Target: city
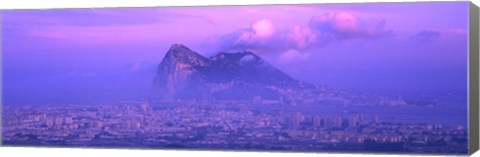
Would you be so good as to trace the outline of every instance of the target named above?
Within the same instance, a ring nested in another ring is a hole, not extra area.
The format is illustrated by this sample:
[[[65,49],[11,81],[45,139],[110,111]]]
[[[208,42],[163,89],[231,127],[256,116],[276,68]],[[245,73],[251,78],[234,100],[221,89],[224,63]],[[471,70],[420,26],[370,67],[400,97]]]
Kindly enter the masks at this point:
[[[394,153],[435,154],[466,154],[472,152],[468,137],[474,137],[476,133],[470,131],[471,114],[469,53],[470,4],[466,2],[447,2],[443,3],[323,4],[241,6],[170,7],[80,9],[14,10],[2,11],[2,69],[1,144],[8,146],[161,149],[176,149],[250,151]]]
[[[351,152],[359,151],[366,152],[385,152],[444,153],[464,153],[468,152],[467,129],[462,125],[451,126],[423,123],[403,123],[383,121],[378,115],[367,116],[360,113],[334,116],[326,116],[310,115],[297,112],[291,113],[282,111],[269,113],[254,111],[254,101],[222,101],[210,102],[190,101],[150,102],[142,99],[134,101],[123,101],[112,104],[93,105],[21,106],[4,106],[2,118],[3,122],[2,138],[5,145],[28,145],[87,147],[105,147],[198,149],[253,150],[278,150],[324,152],[332,151]]]

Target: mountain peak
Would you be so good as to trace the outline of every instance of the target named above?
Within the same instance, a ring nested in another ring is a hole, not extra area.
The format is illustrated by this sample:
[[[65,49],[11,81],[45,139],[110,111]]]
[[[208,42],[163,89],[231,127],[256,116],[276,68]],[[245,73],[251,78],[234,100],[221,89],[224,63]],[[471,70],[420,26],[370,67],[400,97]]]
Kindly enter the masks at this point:
[[[184,49],[191,50],[189,48],[182,44],[172,44],[170,48],[170,50],[180,49]]]
[[[186,98],[184,99],[198,98],[233,99],[250,99],[254,96],[262,96],[274,98],[291,89],[301,89],[299,81],[295,80],[278,69],[268,64],[260,57],[249,51],[230,53],[222,52],[209,58],[207,58],[191,50],[185,46],[180,44],[173,44],[162,61],[159,65],[152,87],[154,91],[159,98]]]
[[[173,44],[165,55],[164,60],[168,60],[177,62],[192,63],[198,65],[202,65],[206,64],[207,60],[208,59],[204,57],[196,52],[193,51],[184,45],[180,44]]]
[[[196,53],[194,52],[190,49],[184,45],[180,44],[172,44],[170,48],[167,53],[167,55],[175,55],[179,53]]]

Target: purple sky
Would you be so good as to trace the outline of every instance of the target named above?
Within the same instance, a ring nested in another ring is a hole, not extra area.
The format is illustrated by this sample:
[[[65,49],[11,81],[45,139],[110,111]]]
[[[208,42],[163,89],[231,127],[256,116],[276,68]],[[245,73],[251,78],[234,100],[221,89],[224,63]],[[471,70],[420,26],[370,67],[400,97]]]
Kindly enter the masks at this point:
[[[295,78],[318,84],[325,84],[335,88],[351,90],[382,91],[449,91],[466,90],[468,27],[468,2],[442,2],[438,3],[391,3],[300,5],[200,7],[81,9],[41,10],[14,10],[2,12],[4,87],[6,101],[43,99],[47,102],[62,99],[73,99],[77,97],[88,97],[92,99],[99,99],[105,97],[105,93],[112,93],[128,95],[132,93],[140,94],[150,87],[156,67],[172,43],[181,43],[206,56],[210,56],[220,51],[232,52],[236,51],[251,50]]]

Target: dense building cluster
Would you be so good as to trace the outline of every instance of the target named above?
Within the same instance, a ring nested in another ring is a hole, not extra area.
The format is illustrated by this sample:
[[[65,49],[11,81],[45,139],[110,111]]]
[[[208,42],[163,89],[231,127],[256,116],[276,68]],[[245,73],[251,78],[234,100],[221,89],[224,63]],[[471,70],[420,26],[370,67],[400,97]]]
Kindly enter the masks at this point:
[[[145,101],[130,101],[113,104],[108,104],[92,106],[80,105],[3,107],[3,121],[2,135],[3,143],[7,145],[80,146],[154,148],[224,149],[259,150],[325,151],[353,151],[439,153],[467,153],[467,129],[462,126],[448,126],[435,124],[397,123],[383,121],[376,115],[353,114],[333,116],[310,115],[299,112],[276,112],[268,113],[260,112],[250,109],[254,102],[216,102],[208,104],[191,102],[183,102],[172,105],[161,105]]]

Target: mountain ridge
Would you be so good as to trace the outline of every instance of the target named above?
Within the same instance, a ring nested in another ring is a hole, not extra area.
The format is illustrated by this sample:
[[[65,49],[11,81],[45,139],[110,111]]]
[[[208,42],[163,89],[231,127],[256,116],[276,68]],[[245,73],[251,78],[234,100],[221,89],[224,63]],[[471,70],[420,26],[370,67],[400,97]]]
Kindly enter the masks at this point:
[[[285,92],[296,90],[313,90],[315,86],[295,79],[286,74],[282,71],[271,65],[253,52],[247,51],[232,53],[221,52],[209,58],[203,56],[181,44],[173,44],[167,52],[158,67],[152,86],[154,97],[164,99],[251,99],[256,96],[274,99],[285,96]]]

